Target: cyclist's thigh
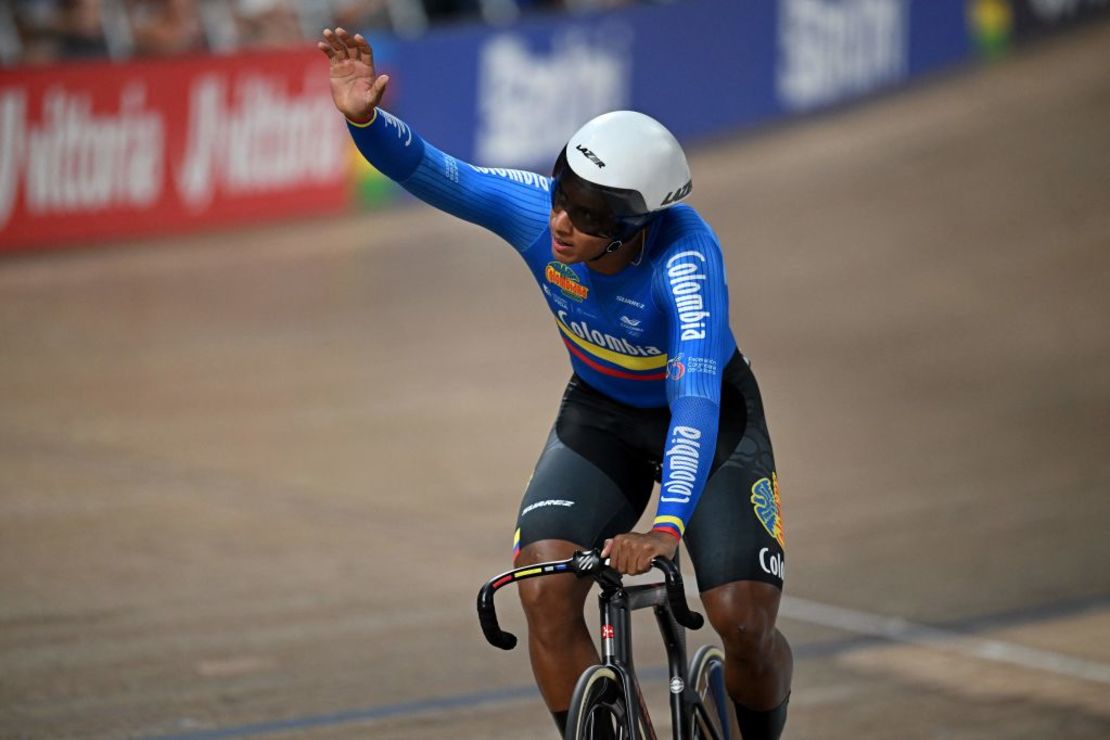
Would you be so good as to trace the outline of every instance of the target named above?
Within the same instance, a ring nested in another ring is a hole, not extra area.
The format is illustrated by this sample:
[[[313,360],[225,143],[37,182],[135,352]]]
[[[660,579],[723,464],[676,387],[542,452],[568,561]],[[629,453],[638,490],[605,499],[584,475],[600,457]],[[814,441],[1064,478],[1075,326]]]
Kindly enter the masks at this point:
[[[544,540],[565,540],[583,547],[598,547],[607,538],[630,530],[640,517],[649,499],[653,482],[654,468],[647,456],[632,450],[622,439],[622,421],[620,406],[597,396],[595,391],[583,390],[572,381],[564,398],[559,414],[521,502],[514,539],[514,560],[522,547]]]
[[[703,592],[726,583],[741,580],[761,581],[782,588],[784,573],[784,536],[778,484],[773,453],[757,385],[750,371],[733,380],[733,387],[723,394],[722,429],[728,429],[730,418],[743,419],[743,436],[722,434],[722,443],[731,446],[731,450],[718,450],[719,465],[711,475],[686,530],[685,540],[696,572],[699,590]],[[730,408],[729,395],[736,399]]]

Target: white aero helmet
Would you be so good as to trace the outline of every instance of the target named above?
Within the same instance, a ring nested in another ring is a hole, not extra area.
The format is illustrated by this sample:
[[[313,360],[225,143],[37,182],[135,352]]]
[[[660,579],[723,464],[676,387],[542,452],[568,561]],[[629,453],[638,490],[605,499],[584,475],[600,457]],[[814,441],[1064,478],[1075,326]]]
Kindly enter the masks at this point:
[[[579,230],[618,240],[626,239],[642,228],[659,212],[682,201],[692,190],[690,171],[684,152],[675,137],[660,123],[647,115],[632,111],[615,111],[593,118],[573,135],[559,156],[554,169],[553,204],[565,208]],[[609,213],[598,215],[594,209],[567,208],[567,191],[586,193],[594,203],[603,202]]]

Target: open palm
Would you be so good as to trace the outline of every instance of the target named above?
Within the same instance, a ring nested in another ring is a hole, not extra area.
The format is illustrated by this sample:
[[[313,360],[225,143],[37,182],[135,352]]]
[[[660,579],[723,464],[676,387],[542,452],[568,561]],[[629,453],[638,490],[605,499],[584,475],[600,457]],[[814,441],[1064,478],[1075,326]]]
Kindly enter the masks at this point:
[[[331,91],[336,108],[350,120],[357,122],[369,121],[380,102],[389,79],[388,75],[375,75],[373,52],[369,44],[361,34],[351,35],[341,27],[334,30],[324,29],[324,40],[316,44],[329,59]]]

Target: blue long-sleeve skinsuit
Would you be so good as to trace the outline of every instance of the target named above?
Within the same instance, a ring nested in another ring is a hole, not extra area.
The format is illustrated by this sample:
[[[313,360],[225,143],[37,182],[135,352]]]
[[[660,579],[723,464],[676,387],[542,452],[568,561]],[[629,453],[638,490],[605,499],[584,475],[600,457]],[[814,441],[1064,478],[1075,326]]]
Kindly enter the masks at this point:
[[[426,143],[406,123],[379,109],[370,124],[349,124],[350,133],[363,156],[381,172],[430,205],[491,230],[509,242],[524,259],[543,292],[575,373],[588,385],[620,403],[639,408],[670,407],[671,417],[664,449],[661,495],[654,526],[681,538],[708,478],[717,439],[722,372],[737,349],[728,321],[728,293],[719,243],[714,233],[692,207],[679,204],[663,212],[648,231],[642,258],[615,275],[599,274],[583,264],[565,265],[553,259],[548,219],[551,207],[551,179],[525,171],[480,168],[457,160]]]

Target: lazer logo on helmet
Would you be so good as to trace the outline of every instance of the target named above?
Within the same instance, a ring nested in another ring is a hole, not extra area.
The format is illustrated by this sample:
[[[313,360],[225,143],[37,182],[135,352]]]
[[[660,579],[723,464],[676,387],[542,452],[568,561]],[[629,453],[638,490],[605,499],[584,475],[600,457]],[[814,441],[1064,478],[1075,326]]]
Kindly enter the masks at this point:
[[[704,270],[705,256],[697,251],[687,250],[673,256],[666,262],[669,285],[677,306],[681,332],[681,341],[703,339],[706,335],[706,320],[712,315],[705,310],[702,284],[707,278]],[[702,264],[685,260],[698,259]]]
[[[576,146],[576,150],[580,152],[588,159],[600,168],[604,168],[606,165],[596,154],[581,144]]]
[[[668,474],[662,485],[660,502],[687,504],[694,493],[693,488],[700,461],[700,447],[701,431],[696,428],[680,425],[673,429],[669,447],[664,454],[668,464]]]
[[[663,201],[662,200],[662,205],[666,206],[680,201],[692,192],[692,181],[688,181],[684,186],[674,191],[668,192]]]
[[[559,288],[563,295],[579,303],[588,298],[589,288],[581,284],[578,275],[568,266],[552,260],[545,269],[545,280]]]

